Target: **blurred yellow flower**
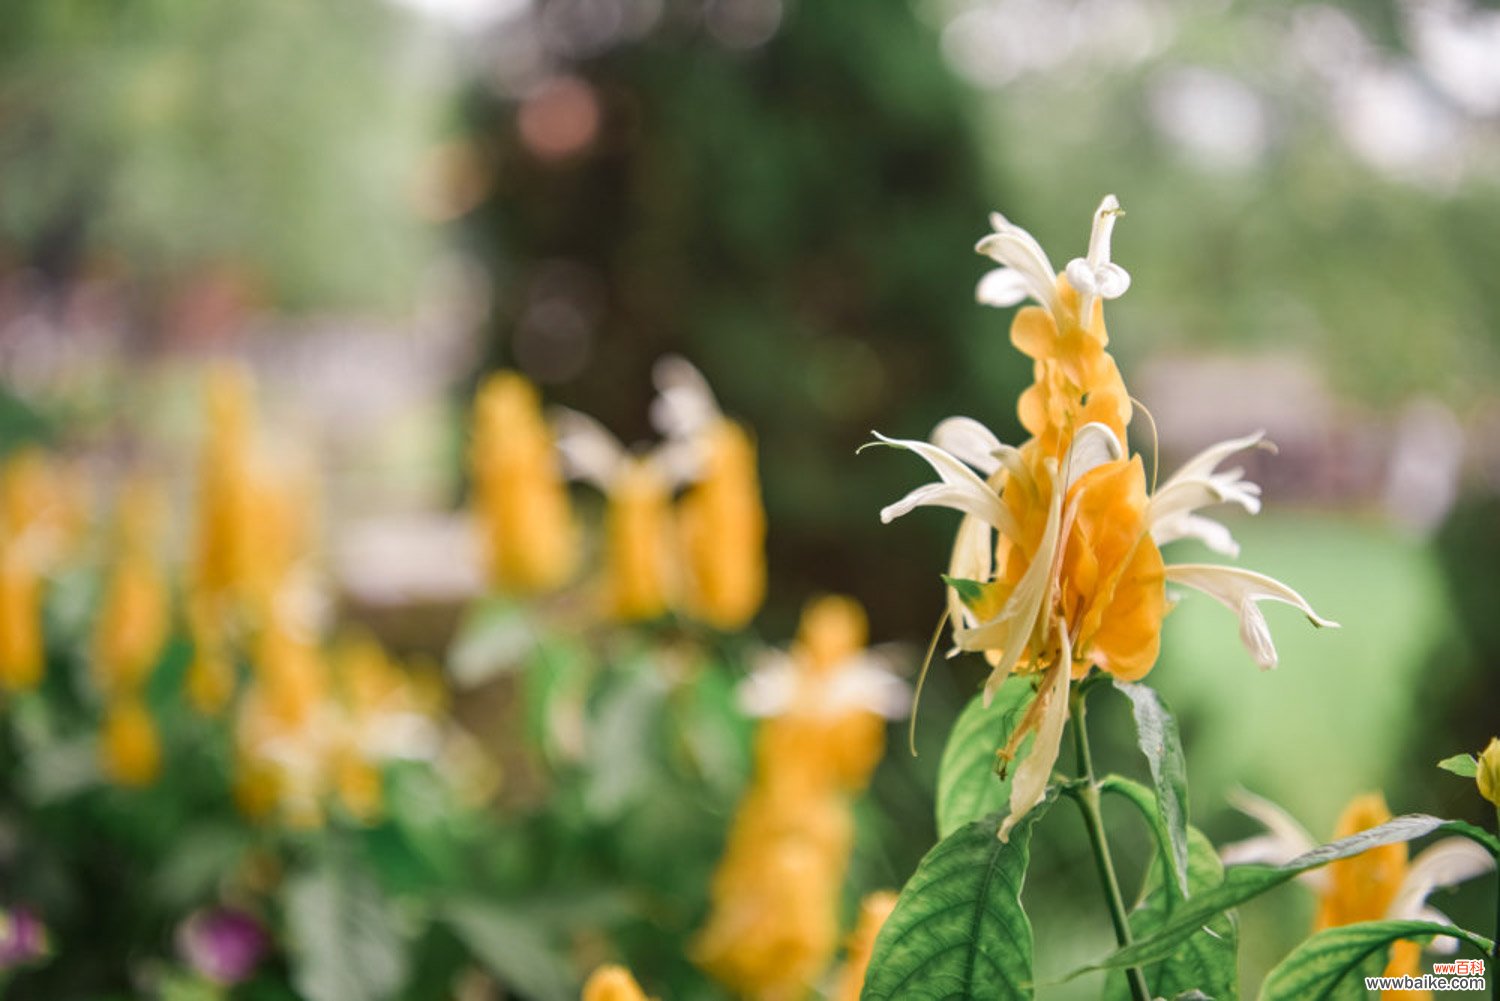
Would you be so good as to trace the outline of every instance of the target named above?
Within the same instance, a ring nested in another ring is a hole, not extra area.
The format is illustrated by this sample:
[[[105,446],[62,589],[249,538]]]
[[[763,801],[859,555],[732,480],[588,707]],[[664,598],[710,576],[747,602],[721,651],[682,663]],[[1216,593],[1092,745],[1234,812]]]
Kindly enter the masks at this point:
[[[170,597],[165,573],[156,554],[156,535],[164,504],[158,490],[142,480],[129,484],[122,494],[117,520],[116,554],[108,577],[94,635],[94,674],[101,691],[111,696],[137,691],[154,667],[167,639],[170,623]]]
[[[1500,808],[1500,738],[1493,738],[1479,757],[1476,781],[1481,795],[1487,800]]]
[[[949,507],[963,513],[950,562],[949,608],[958,649],[985,652],[993,667],[984,692],[987,700],[1012,672],[1040,675],[1038,695],[1000,753],[1012,759],[1028,735],[1036,734],[1032,750],[1017,768],[1001,837],[1042,798],[1056,760],[1068,711],[1068,684],[1096,667],[1125,681],[1146,675],[1158,656],[1168,581],[1203,591],[1239,615],[1242,638],[1261,667],[1275,666],[1276,654],[1258,601],[1271,600],[1295,605],[1317,625],[1328,626],[1295,591],[1261,574],[1220,565],[1164,565],[1159,545],[1193,536],[1222,551],[1234,551],[1225,526],[1195,513],[1200,507],[1227,502],[1258,511],[1259,489],[1236,470],[1221,472],[1218,464],[1236,452],[1260,444],[1261,435],[1221,443],[1196,456],[1154,493],[1148,493],[1142,459],[1127,454],[1125,434],[1132,412],[1131,400],[1108,348],[1102,302],[1127,290],[1130,276],[1110,260],[1112,230],[1122,211],[1112,195],[1095,212],[1088,253],[1057,273],[1034,237],[997,214],[977,249],[1003,265],[982,279],[977,297],[989,305],[1010,306],[1030,298],[1040,304],[1017,312],[1010,335],[1015,346],[1033,360],[1033,383],[1018,400],[1019,417],[1031,437],[1019,447],[1005,445],[980,423],[961,416],[942,421],[927,441],[877,439],[920,455],[940,477],[881,510],[887,523],[921,506]]]
[[[188,623],[193,652],[185,677],[185,690],[189,704],[202,715],[213,716],[223,711],[233,696],[236,678],[222,624],[218,616],[208,609],[202,596],[192,596],[188,603]]]
[[[475,490],[474,502],[484,536],[491,581],[496,590],[513,594],[531,594],[556,588],[568,580],[577,563],[577,539],[567,493],[553,445],[552,435],[543,419],[537,388],[516,372],[500,372],[489,377],[481,387],[475,402],[470,460]]]
[[[755,445],[748,430],[723,415],[702,373],[680,357],[670,356],[658,362],[653,373],[659,394],[653,404],[652,417],[657,429],[687,450],[693,482],[680,501],[679,513],[685,565],[683,606],[686,613],[726,632],[744,627],[759,609],[766,593],[765,516],[761,498]]]
[[[676,549],[676,528],[672,508],[672,493],[683,480],[683,451],[665,445],[643,455],[629,454],[617,438],[594,419],[576,411],[560,410],[557,416],[557,446],[568,476],[591,483],[605,495],[603,596],[606,614],[619,621],[643,621],[661,616],[675,605],[680,590],[673,556]]]
[[[1367,921],[1420,919],[1451,925],[1448,919],[1425,902],[1433,889],[1448,887],[1491,871],[1496,864],[1486,850],[1464,837],[1449,837],[1433,843],[1412,859],[1406,842],[1381,845],[1299,877],[1319,894],[1313,931]],[[1312,850],[1317,844],[1297,820],[1272,802],[1240,791],[1233,796],[1234,805],[1266,826],[1268,833],[1223,847],[1220,853],[1226,865],[1256,862],[1280,865]],[[1333,835],[1338,840],[1390,821],[1391,814],[1381,793],[1357,795],[1342,812]],[[1423,947],[1414,941],[1399,941],[1393,946],[1384,976],[1417,976]],[[1449,954],[1459,948],[1455,939],[1440,937],[1430,942],[1431,951]],[[1383,998],[1429,998],[1425,991],[1384,991]]]
[[[33,690],[42,680],[45,659],[41,617],[41,580],[39,574],[9,536],[0,536],[0,685],[10,692]]]
[[[615,965],[606,965],[595,970],[586,981],[581,994],[581,1001],[648,1001],[647,997],[628,970],[623,967]]]
[[[712,912],[692,946],[692,959],[732,991],[763,1001],[801,998],[827,969],[838,941],[838,903],[854,835],[850,796],[864,788],[884,749],[885,712],[905,710],[907,691],[865,648],[866,624],[863,609],[849,598],[826,597],[808,604],[790,656],[769,656],[746,683],[740,697],[749,712],[767,717],[755,735],[755,776],[735,815],[725,852],[711,886]]]
[[[143,787],[155,782],[161,770],[161,748],[155,724],[141,700],[133,695],[114,701],[107,709],[100,738],[100,755],[105,774],[115,783],[129,787]]]
[[[856,927],[847,940],[847,952],[831,1001],[859,1001],[869,963],[872,957],[875,940],[884,924],[896,906],[898,894],[888,891],[878,891],[866,896],[862,902]]]
[[[217,603],[243,598],[257,542],[254,520],[253,389],[248,373],[238,367],[224,366],[211,371],[204,389],[208,431],[199,460],[196,536],[192,564],[191,583],[200,600]]]

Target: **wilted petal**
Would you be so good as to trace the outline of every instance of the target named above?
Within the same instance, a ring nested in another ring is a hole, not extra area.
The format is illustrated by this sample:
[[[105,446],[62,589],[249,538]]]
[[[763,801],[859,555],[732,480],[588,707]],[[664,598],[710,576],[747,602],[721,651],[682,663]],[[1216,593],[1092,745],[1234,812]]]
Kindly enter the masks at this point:
[[[1177,564],[1166,566],[1166,580],[1201,591],[1228,607],[1239,617],[1241,623],[1240,638],[1260,667],[1270,669],[1276,666],[1277,656],[1267,623],[1256,603],[1268,600],[1288,604],[1301,610],[1316,627],[1338,628],[1338,623],[1320,617],[1300,594],[1281,582],[1262,574],[1240,568],[1202,564]]]
[[[1016,768],[1011,791],[1010,810],[997,833],[1001,841],[1006,841],[1012,828],[1044,798],[1051,774],[1060,752],[1062,734],[1068,715],[1068,700],[1071,677],[1071,647],[1064,629],[1059,661],[1051,667],[1045,684],[1036,697],[1046,700],[1031,750]]]

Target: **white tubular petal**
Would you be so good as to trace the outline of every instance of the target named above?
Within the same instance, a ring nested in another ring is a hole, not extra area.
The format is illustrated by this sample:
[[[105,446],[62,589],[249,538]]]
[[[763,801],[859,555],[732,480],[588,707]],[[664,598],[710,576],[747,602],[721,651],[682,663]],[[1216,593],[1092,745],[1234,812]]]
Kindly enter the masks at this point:
[[[1495,867],[1494,859],[1487,851],[1469,839],[1453,836],[1437,842],[1425,849],[1412,860],[1400,887],[1385,915],[1390,921],[1417,918],[1432,890],[1452,886],[1487,873]]]
[[[976,251],[1011,269],[1018,274],[1025,283],[1027,293],[1035,300],[1056,313],[1056,274],[1045,252],[1033,237],[1024,230],[1011,224],[996,214],[991,217],[992,223],[997,224],[996,231],[982,238],[976,246]]]
[[[1030,295],[1031,284],[1024,275],[1012,268],[1000,267],[986,272],[981,278],[976,288],[976,299],[980,304],[999,308],[1005,308],[1014,306],[1026,300]]]
[[[1110,300],[1121,297],[1128,289],[1131,282],[1131,278],[1128,272],[1117,264],[1111,263],[1105,263],[1094,272],[1096,294],[1103,299]]]
[[[659,393],[650,406],[650,421],[657,431],[670,437],[683,437],[695,434],[720,416],[720,410],[708,382],[697,368],[681,356],[667,355],[658,360],[652,371],[653,382]]]
[[[1338,623],[1321,618],[1298,593],[1286,585],[1268,576],[1239,568],[1204,564],[1178,564],[1166,566],[1166,580],[1199,590],[1228,607],[1241,619],[1241,640],[1263,670],[1276,667],[1277,656],[1267,623],[1256,603],[1267,600],[1288,604],[1301,610],[1316,627],[1337,628]]]
[[[565,408],[555,407],[549,413],[558,451],[562,459],[565,473],[569,478],[586,481],[605,491],[614,483],[627,456],[619,440],[594,418],[580,412]]]
[[[1004,447],[995,434],[975,419],[956,416],[944,420],[935,427],[928,438],[932,444],[946,451],[987,476],[994,474],[1002,465],[995,453]]]
[[[1103,464],[1120,459],[1125,452],[1119,440],[1108,426],[1098,422],[1090,422],[1077,431],[1069,448],[1064,464],[1066,483],[1069,487],[1089,471]]]
[[[1202,516],[1186,513],[1179,514],[1153,523],[1150,531],[1153,541],[1160,547],[1171,542],[1189,538],[1200,540],[1213,551],[1232,558],[1238,557],[1240,548],[1227,527],[1218,521]]]
[[[1204,478],[1212,474],[1220,463],[1231,455],[1262,444],[1265,437],[1265,431],[1258,431],[1244,437],[1222,441],[1208,447],[1184,463],[1174,475],[1170,477],[1164,487],[1179,479],[1189,479]],[[1265,441],[1265,447],[1274,450],[1274,445]]]
[[[1225,866],[1255,863],[1279,865],[1297,856],[1285,854],[1284,845],[1273,835],[1265,834],[1220,846],[1219,855],[1222,862]]]
[[[988,582],[993,574],[994,546],[993,529],[981,519],[967,514],[961,521],[955,540],[947,576],[959,579]],[[977,624],[977,619],[959,597],[956,589],[949,587],[947,593],[951,621],[960,627],[970,627]]]
[[[703,475],[706,458],[701,439],[694,437],[668,438],[656,446],[643,460],[653,469],[658,477],[671,489],[696,481]]]
[[[826,692],[827,708],[830,714],[839,715],[852,711],[872,712],[892,720],[904,718],[911,708],[911,689],[908,683],[892,674],[888,663],[876,656],[864,653],[841,665]]]
[[[790,656],[783,651],[771,650],[760,654],[756,668],[737,686],[736,697],[740,708],[749,716],[760,718],[780,715],[790,708],[794,700],[797,684],[796,668]]]
[[[996,529],[1012,535],[1017,534],[1012,515],[1001,503],[998,494],[957,458],[941,448],[926,442],[888,438],[876,432],[875,437],[884,444],[913,451],[930,464],[940,477],[942,482],[917,488],[899,501],[881,510],[881,521],[888,523],[920,506],[940,506],[953,508],[980,518]]]
[[[1459,950],[1461,943],[1456,937],[1443,935],[1439,935],[1430,940],[1425,947],[1427,951],[1440,955],[1452,955]],[[1420,907],[1415,917],[1419,920],[1442,925],[1451,925],[1455,924],[1447,915],[1429,906]]]
[[[1302,855],[1316,847],[1317,843],[1310,833],[1294,817],[1278,804],[1240,788],[1230,790],[1226,798],[1232,806],[1260,823],[1267,829],[1269,841],[1275,845],[1274,853],[1253,861],[1266,861],[1275,864],[1281,864]],[[1221,850],[1221,856],[1228,865],[1229,861]]]
[[[1112,231],[1117,220],[1123,213],[1115,195],[1107,194],[1095,211],[1088,249],[1088,264],[1096,270],[1110,261]]]
[[[1061,630],[1062,644],[1058,662],[1050,668],[1047,680],[1037,697],[1047,699],[1042,709],[1042,717],[1031,750],[1016,768],[1011,791],[1010,811],[999,829],[998,836],[1001,841],[1006,841],[1012,828],[1042,800],[1059,754],[1063,729],[1068,716],[1068,700],[1071,675],[1071,649],[1066,630]]]

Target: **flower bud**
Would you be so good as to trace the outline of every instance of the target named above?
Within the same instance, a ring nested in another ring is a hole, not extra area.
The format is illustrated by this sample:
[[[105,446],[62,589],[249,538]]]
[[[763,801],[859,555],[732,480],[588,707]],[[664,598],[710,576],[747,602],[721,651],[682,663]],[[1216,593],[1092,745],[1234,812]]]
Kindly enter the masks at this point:
[[[1476,781],[1481,795],[1495,806],[1500,807],[1500,738],[1492,738],[1485,750],[1479,755]]]

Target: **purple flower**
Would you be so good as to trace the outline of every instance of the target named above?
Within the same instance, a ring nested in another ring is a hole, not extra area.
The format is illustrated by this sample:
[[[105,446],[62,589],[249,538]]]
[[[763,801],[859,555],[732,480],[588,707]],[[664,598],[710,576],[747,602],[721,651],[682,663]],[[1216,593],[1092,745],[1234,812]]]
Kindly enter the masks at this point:
[[[0,911],[0,971],[6,971],[33,964],[50,956],[50,940],[46,927],[32,911],[22,906],[8,911]]]
[[[202,977],[221,985],[233,985],[248,979],[268,950],[268,937],[262,925],[248,913],[230,908],[217,907],[196,911],[179,926],[176,937],[178,949],[187,964]]]

